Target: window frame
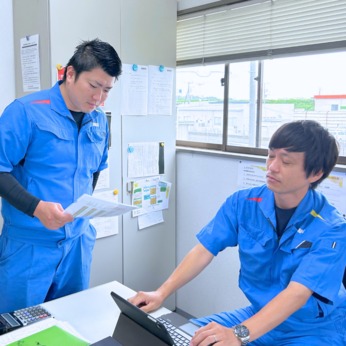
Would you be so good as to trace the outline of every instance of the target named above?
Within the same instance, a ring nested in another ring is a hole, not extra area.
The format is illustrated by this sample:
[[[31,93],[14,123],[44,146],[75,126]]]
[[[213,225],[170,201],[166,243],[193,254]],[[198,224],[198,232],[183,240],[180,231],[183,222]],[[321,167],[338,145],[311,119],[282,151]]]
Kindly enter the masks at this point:
[[[227,144],[228,130],[228,115],[229,93],[229,67],[232,61],[224,62],[224,95],[223,110],[222,114],[223,122],[222,143],[219,144],[203,142],[176,140],[176,146],[181,147],[223,152],[230,153],[234,153],[243,155],[260,156],[268,156],[268,149],[258,147],[260,142],[261,134],[263,91],[263,60],[258,60],[257,92],[256,105],[256,123],[258,124],[256,127],[256,139],[255,137],[256,147],[249,147],[229,145]],[[337,164],[346,165],[346,156],[339,156],[338,159]],[[286,57],[295,57],[296,55],[291,54]],[[322,53],[328,53],[328,51],[323,51]],[[184,67],[190,66],[191,65],[184,65]],[[236,62],[239,62],[238,58]],[[196,66],[195,64],[191,66]]]

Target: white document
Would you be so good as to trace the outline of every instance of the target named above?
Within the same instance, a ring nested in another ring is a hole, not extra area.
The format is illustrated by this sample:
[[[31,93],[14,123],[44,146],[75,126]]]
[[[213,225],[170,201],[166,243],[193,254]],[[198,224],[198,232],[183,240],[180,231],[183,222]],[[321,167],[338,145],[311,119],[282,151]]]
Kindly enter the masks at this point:
[[[149,93],[148,110],[148,114],[155,115],[172,115],[173,95],[173,85],[175,69],[171,68],[167,68],[163,66],[154,66],[150,65],[149,68]]]
[[[83,194],[77,201],[73,203],[65,209],[65,212],[72,214],[74,218],[82,217],[87,218],[103,217],[116,216],[123,214],[137,208],[135,206],[127,205],[97,198],[86,194]]]
[[[27,36],[20,39],[21,55],[22,79],[24,92],[32,92],[41,90],[40,79],[40,71],[39,48],[39,35],[37,34],[35,35]]]
[[[138,216],[138,225],[140,230],[157,224],[164,222],[162,210],[152,212],[142,215]]]
[[[169,204],[169,199],[171,188],[171,183],[161,180],[160,176],[139,180],[133,181],[132,201],[132,205],[139,207],[131,213],[133,217],[145,214],[150,213],[168,208]]]
[[[138,143],[129,143],[127,151],[128,155],[128,177],[141,177],[159,174],[159,160],[160,142],[140,142]]]
[[[121,111],[122,115],[147,115],[148,101],[148,67],[146,66],[134,64],[123,64],[123,72],[120,78],[122,85],[122,94]]]

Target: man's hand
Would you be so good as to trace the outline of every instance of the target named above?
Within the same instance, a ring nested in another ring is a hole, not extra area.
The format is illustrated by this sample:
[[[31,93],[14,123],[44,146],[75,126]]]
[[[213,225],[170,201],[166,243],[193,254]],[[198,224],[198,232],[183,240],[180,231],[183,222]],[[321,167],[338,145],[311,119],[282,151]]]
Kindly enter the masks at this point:
[[[51,230],[56,230],[64,226],[65,224],[73,221],[73,217],[71,214],[65,213],[63,208],[62,208],[61,204],[57,203],[50,202],[40,201],[35,210],[34,216],[38,218],[45,227]]]
[[[193,337],[190,342],[190,346],[207,346],[211,345],[220,346],[240,346],[241,344],[240,340],[235,336],[232,329],[222,326],[216,322],[212,322],[207,325],[198,329]]]
[[[158,291],[148,292],[139,291],[136,295],[128,299],[131,303],[139,307],[144,311],[148,313],[157,309],[162,305],[164,299],[162,295]]]

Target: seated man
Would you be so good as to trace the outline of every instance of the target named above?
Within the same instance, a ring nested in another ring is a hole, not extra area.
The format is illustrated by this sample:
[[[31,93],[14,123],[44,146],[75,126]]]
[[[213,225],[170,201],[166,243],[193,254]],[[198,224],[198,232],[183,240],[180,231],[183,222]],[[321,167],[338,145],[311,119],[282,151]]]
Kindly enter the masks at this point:
[[[199,242],[187,255],[165,283],[154,292],[139,292],[129,300],[146,311],[154,310],[173,292],[191,280],[203,270],[219,252],[228,247],[239,246],[240,266],[239,286],[250,302],[250,306],[233,311],[220,313],[194,320],[201,327],[190,342],[192,346],[221,345],[252,345],[257,346],[280,345],[325,345],[346,345],[346,292],[342,283],[346,262],[346,221],[322,194],[314,189],[328,176],[336,163],[338,155],[338,147],[334,137],[317,122],[306,120],[292,122],[282,125],[270,139],[267,163],[266,185],[237,191],[226,200],[213,219],[197,235]]]

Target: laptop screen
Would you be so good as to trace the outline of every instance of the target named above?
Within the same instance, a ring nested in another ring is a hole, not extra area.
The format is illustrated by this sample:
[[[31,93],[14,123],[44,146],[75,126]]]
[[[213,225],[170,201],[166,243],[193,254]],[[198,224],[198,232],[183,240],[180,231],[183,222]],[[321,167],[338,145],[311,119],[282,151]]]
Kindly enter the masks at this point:
[[[163,324],[128,301],[114,292],[111,292],[111,295],[121,312],[120,316],[113,335],[114,338],[126,346],[126,344],[135,346],[135,344],[138,340],[138,345],[169,345],[174,346],[175,344],[169,333],[166,329]]]

